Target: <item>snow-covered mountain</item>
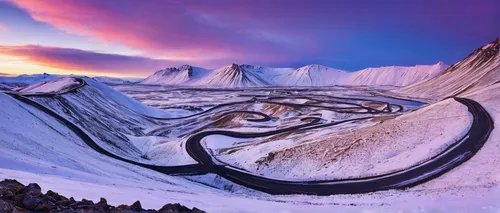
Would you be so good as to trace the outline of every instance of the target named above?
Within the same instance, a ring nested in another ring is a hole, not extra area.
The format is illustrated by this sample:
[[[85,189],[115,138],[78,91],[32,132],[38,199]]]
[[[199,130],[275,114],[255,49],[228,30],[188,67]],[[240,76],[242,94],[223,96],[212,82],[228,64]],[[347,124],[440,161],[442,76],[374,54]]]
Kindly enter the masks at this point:
[[[324,86],[337,84],[349,75],[349,72],[344,71],[320,65],[316,64],[308,65],[297,69],[291,72],[282,74],[274,79],[277,85],[288,86]]]
[[[181,85],[211,87],[255,87],[278,86],[320,86],[343,85],[379,85],[404,86],[421,81],[434,76],[448,67],[445,63],[440,62],[433,65],[419,65],[411,67],[394,66],[375,68],[369,68],[355,72],[350,72],[316,64],[308,65],[297,69],[287,68],[271,68],[259,66],[242,64],[233,64],[214,70],[209,70],[197,67],[186,65],[176,68],[169,68],[162,70],[156,72],[142,81],[141,84],[169,85]]]
[[[257,87],[272,86],[273,84],[271,80],[279,74],[273,69],[258,66],[241,64],[232,64],[215,70],[204,78],[198,81],[193,85],[202,86],[227,87]]]
[[[206,69],[198,67],[187,65],[183,65],[179,67],[172,67],[157,71],[152,75],[140,82],[142,84],[167,85],[173,85],[186,84],[193,83],[207,75],[210,71]]]
[[[454,64],[447,69],[432,78],[423,81],[404,88],[397,91],[414,97],[429,98],[433,99],[466,94],[488,87],[499,82],[500,82],[500,37],[498,39],[477,49],[459,62]]]
[[[342,80],[341,84],[350,85],[381,85],[400,86],[404,86],[412,84],[426,79],[434,76],[449,67],[449,66],[441,62],[436,63],[438,64],[430,65],[402,66],[387,66],[376,68],[368,68],[358,71],[349,74],[346,78]]]

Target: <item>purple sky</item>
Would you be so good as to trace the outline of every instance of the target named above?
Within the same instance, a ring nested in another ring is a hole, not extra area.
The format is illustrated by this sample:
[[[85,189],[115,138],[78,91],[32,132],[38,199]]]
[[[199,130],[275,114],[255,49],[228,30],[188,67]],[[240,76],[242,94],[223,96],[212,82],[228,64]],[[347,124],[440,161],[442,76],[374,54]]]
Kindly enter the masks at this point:
[[[364,68],[391,65],[433,64],[442,61],[453,64],[480,46],[493,40],[500,35],[500,1],[496,0],[342,0],[192,0],[149,1],[139,0],[80,0],[76,1],[58,0],[24,0],[20,1],[0,0],[0,47],[0,56],[21,57],[30,62],[42,66],[62,69],[69,73],[83,71],[99,74],[132,75],[145,76],[160,68],[173,66],[185,63],[210,68],[216,68],[231,63],[245,63],[276,67],[297,67],[313,63],[354,71]],[[0,72],[10,72],[4,68],[0,66]]]

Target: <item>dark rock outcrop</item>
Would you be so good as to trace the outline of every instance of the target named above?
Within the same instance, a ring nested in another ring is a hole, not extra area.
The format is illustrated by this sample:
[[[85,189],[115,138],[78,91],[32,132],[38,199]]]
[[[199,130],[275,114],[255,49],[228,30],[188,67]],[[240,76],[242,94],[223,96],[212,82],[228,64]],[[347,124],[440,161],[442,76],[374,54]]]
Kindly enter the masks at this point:
[[[41,187],[37,183],[32,183],[25,186],[17,181],[7,179],[0,182],[0,212],[12,213],[25,212],[57,212],[74,213],[81,212],[118,213],[153,212],[176,213],[201,213],[205,212],[196,208],[190,209],[177,203],[175,204],[166,204],[159,210],[146,210],[142,208],[142,204],[138,201],[134,202],[131,206],[125,205],[120,205],[116,207],[108,204],[106,198],[101,198],[99,202],[95,203],[93,201],[84,199],[77,201],[72,197],[68,198],[50,190],[43,194]]]

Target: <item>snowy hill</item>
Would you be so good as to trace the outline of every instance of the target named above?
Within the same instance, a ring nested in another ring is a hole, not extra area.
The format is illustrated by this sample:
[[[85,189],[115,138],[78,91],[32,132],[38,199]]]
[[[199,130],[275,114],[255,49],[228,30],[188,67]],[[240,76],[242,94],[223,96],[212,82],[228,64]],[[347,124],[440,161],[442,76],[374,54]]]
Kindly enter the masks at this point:
[[[407,67],[403,66],[388,66],[376,68],[368,68],[349,74],[347,78],[343,79],[341,83],[347,85],[380,85],[403,86],[409,85],[426,79],[432,77],[436,75],[447,68],[449,66],[440,61],[439,63],[432,65],[419,65]]]
[[[103,76],[97,76],[99,77],[94,77],[92,78],[99,82],[112,85],[119,84],[130,84],[144,79],[140,78],[119,78]]]
[[[500,38],[492,42],[477,49],[465,58],[434,77],[404,88],[398,91],[409,96],[434,99],[439,98],[443,98],[449,96],[454,96],[473,92],[490,86],[499,82],[500,80]]]
[[[37,93],[63,93],[68,91],[76,87],[81,83],[74,78],[68,77],[64,77],[52,81],[46,82],[42,82],[27,86],[18,90],[18,92],[23,93],[30,93],[28,94]]]
[[[228,87],[256,87],[271,86],[273,85],[270,80],[278,74],[272,69],[267,68],[258,66],[241,64],[243,65],[232,64],[216,70],[211,73],[204,78],[196,82],[195,85],[200,86]]]
[[[13,76],[4,76],[0,77],[0,81],[1,83],[14,85],[14,84],[23,85],[30,85],[46,81],[51,81],[61,77],[60,75],[53,75],[45,73],[41,74],[25,75]]]
[[[241,64],[232,64],[212,71],[197,67],[186,65],[176,68],[169,68],[155,72],[155,73],[142,81],[141,84],[169,85],[183,85],[207,87],[255,87],[278,86],[320,86],[343,85],[379,85],[404,86],[421,81],[434,76],[448,67],[445,63],[440,62],[434,65],[420,65],[409,67],[396,66],[375,68],[369,68],[355,72],[349,72],[317,64],[308,65],[297,69],[285,68],[270,68],[252,65]]]
[[[184,66],[167,68],[156,72],[139,83],[143,84],[166,85],[175,85],[187,83],[192,83],[201,78],[207,75],[210,71],[206,69],[198,67],[194,67],[189,65],[182,65]]]
[[[323,86],[332,85],[336,84],[350,74],[348,72],[344,71],[320,65],[314,64],[299,68],[289,73],[283,74],[275,78],[274,80],[278,85],[287,86]]]

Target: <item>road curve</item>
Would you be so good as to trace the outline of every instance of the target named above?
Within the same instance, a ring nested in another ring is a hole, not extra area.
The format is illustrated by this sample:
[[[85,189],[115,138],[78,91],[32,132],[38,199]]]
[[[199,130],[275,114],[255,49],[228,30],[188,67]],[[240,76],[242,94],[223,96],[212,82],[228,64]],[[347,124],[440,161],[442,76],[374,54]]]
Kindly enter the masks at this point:
[[[465,136],[434,157],[418,165],[399,171],[371,177],[326,181],[289,181],[272,179],[252,174],[234,167],[223,165],[218,165],[213,161],[212,157],[200,143],[203,138],[212,135],[224,135],[239,138],[249,138],[264,137],[295,130],[307,130],[336,125],[343,123],[372,118],[372,116],[322,124],[319,118],[303,118],[307,123],[281,129],[256,133],[245,133],[221,130],[205,131],[194,134],[187,139],[186,148],[189,155],[199,163],[197,164],[178,166],[160,166],[141,163],[120,157],[102,148],[82,129],[50,109],[20,94],[12,93],[6,93],[12,97],[24,103],[35,107],[53,117],[76,133],[90,147],[100,153],[115,159],[170,175],[197,175],[209,173],[214,173],[226,179],[243,186],[271,194],[302,194],[321,195],[344,194],[364,193],[390,189],[402,189],[423,183],[441,175],[465,162],[478,152],[487,140],[494,127],[492,118],[479,103],[469,99],[454,97],[455,100],[467,106],[474,119],[470,128]],[[260,115],[261,119],[246,119],[250,121],[261,122],[267,121],[271,118],[263,113],[247,111],[229,111],[219,116],[222,117],[231,113],[246,113]],[[358,108],[368,110],[360,113],[373,114],[381,113],[380,110],[367,108],[358,104]],[[250,101],[228,103],[215,106],[208,111],[224,106],[243,103],[255,102],[255,99]],[[276,104],[284,104],[298,107],[302,104],[276,102]],[[85,81],[81,79],[81,85],[70,91],[70,93],[81,87],[85,86]],[[28,94],[39,96],[53,96],[61,94]],[[283,97],[279,97],[261,101],[268,101],[280,99]],[[313,104],[309,107],[328,107]],[[205,111],[194,115],[199,115],[208,112]],[[314,99],[314,101],[329,101],[325,100]],[[387,109],[391,104],[387,103]],[[336,107],[330,110],[338,110]],[[340,103],[339,101],[330,101]]]
[[[473,116],[473,121],[471,126],[466,135],[442,152],[428,160],[418,165],[403,170],[382,175],[362,178],[345,179],[330,181],[289,181],[272,179],[252,174],[229,166],[217,165],[213,162],[211,157],[201,145],[200,140],[207,136],[216,134],[240,138],[262,137],[271,134],[278,134],[274,132],[262,133],[241,133],[229,131],[212,131],[202,132],[194,135],[189,138],[186,144],[186,148],[191,156],[200,163],[206,166],[209,171],[240,185],[271,194],[299,194],[322,195],[344,194],[367,193],[381,190],[396,189],[403,189],[420,184],[435,178],[460,165],[469,159],[478,152],[487,140],[494,127],[493,121],[485,109],[478,103],[472,100],[463,98],[455,98],[455,100],[467,106],[470,112]]]

